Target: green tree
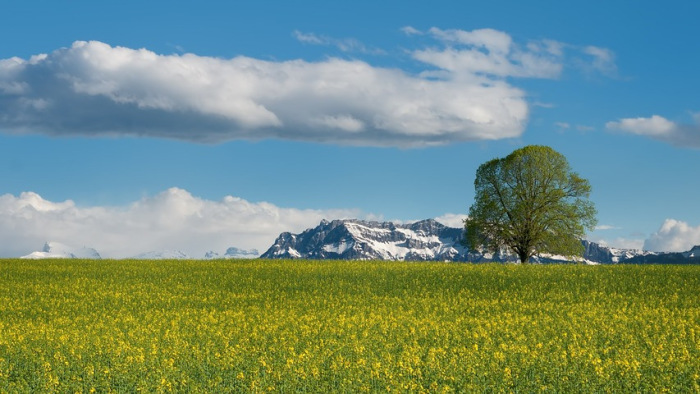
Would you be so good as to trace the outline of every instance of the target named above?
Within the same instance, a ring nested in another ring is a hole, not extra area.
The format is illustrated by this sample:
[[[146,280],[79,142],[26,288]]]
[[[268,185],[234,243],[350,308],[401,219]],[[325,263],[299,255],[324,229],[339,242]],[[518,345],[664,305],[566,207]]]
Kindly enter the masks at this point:
[[[528,262],[531,256],[547,253],[569,256],[581,256],[583,252],[581,241],[587,229],[593,229],[596,223],[596,210],[593,203],[588,200],[591,189],[589,182],[571,170],[569,163],[563,155],[546,146],[527,146],[513,152],[504,158],[494,159],[483,164],[477,169],[475,183],[475,201],[469,210],[469,217],[465,220],[466,244],[472,249],[482,249],[488,251],[507,249],[516,254],[522,263]]]

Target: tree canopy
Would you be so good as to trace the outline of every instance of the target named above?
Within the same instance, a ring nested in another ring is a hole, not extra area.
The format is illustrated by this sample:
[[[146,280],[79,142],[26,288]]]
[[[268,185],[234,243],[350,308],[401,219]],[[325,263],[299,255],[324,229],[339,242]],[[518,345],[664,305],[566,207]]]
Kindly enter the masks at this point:
[[[569,256],[581,256],[583,252],[581,241],[587,228],[592,230],[596,223],[596,210],[589,198],[591,190],[590,183],[571,170],[569,163],[563,155],[546,146],[526,146],[513,152],[504,158],[497,158],[482,164],[476,171],[474,204],[469,208],[469,216],[465,221],[466,241],[470,248],[491,251],[506,249],[516,254],[522,263],[528,262],[530,257],[543,253],[548,253]]]

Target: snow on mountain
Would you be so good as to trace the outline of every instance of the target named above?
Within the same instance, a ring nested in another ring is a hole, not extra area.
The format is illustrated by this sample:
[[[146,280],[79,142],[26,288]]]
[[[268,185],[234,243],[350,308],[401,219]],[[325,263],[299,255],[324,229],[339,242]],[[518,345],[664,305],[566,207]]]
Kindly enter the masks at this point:
[[[608,247],[589,241],[583,240],[582,243],[584,247],[584,259],[592,262],[604,264],[613,264],[620,263],[633,258],[641,256],[655,256],[659,253],[634,249],[624,249]]]
[[[257,258],[261,255],[257,249],[248,249],[250,250],[235,248],[237,247],[229,247],[224,254],[224,258],[235,258],[250,259]]]
[[[622,263],[630,263],[643,264],[647,263],[662,264],[700,264],[700,246],[694,246],[691,250],[684,252],[672,252],[654,253],[646,252],[646,254],[641,254],[622,261]]]
[[[163,259],[190,259],[191,257],[184,253],[178,250],[164,250],[160,251],[152,251],[140,254],[133,257],[133,259],[156,259],[154,260]]]
[[[686,252],[683,252],[683,255],[687,258],[700,258],[700,245],[696,245],[690,250]]]
[[[21,257],[23,259],[34,259],[57,258],[69,258],[92,259],[101,259],[100,254],[95,249],[86,247],[78,248],[74,248],[58,242],[51,241],[45,243],[41,251],[36,251]]]
[[[252,249],[248,250],[242,249],[235,247],[230,247],[223,253],[225,254],[221,255],[217,252],[212,251],[206,252],[204,258],[207,259],[252,259],[259,258],[260,254],[257,249]]]
[[[470,250],[460,243],[463,238],[463,229],[446,226],[432,219],[420,221],[410,224],[397,224],[389,222],[376,222],[349,219],[345,220],[323,221],[316,227],[298,234],[282,233],[273,244],[261,257],[265,258],[351,259],[363,260],[436,261],[501,262],[517,261],[516,256],[505,251],[494,253],[486,253]],[[694,247],[691,251],[683,253],[660,253],[630,249],[611,248],[583,240],[584,253],[582,257],[573,260],[588,264],[649,263],[700,263],[700,246]],[[534,263],[571,262],[569,257],[548,254],[532,257]]]
[[[221,257],[219,253],[217,252],[211,251],[205,252],[204,259],[210,260],[211,259],[220,259]]]
[[[346,220],[322,221],[318,227],[307,230],[300,234],[282,233],[270,249],[260,257],[266,258],[352,259],[369,260],[369,259],[423,261],[431,260],[450,261],[462,261],[467,259],[468,251],[460,243],[462,230],[445,226],[431,219],[408,224],[396,224],[388,222],[376,222],[357,220]]]

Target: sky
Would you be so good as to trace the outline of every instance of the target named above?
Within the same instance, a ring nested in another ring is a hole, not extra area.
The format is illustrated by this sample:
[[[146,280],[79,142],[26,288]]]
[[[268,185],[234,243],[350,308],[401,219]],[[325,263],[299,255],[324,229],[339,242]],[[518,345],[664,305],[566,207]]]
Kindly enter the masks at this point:
[[[530,144],[547,145],[566,156],[572,168],[592,184],[591,198],[598,210],[598,226],[586,238],[613,247],[682,252],[700,243],[700,182],[697,173],[700,163],[700,23],[699,1],[487,1],[235,1],[65,1],[0,1],[0,256],[17,257],[41,249],[45,241],[96,248],[104,257],[122,258],[153,250],[180,250],[196,258],[211,250],[222,253],[230,246],[265,251],[282,231],[301,232],[325,219],[354,218],[404,222],[432,218],[457,227],[473,202],[475,172],[480,164]]]

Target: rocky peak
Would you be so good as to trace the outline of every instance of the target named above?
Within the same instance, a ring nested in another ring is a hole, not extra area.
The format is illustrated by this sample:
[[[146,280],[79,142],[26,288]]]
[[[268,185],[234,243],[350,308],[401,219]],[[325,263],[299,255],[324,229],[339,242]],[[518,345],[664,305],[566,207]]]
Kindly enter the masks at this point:
[[[345,220],[321,221],[317,227],[308,229],[299,234],[282,233],[275,242],[261,257],[266,258],[349,259],[406,260],[425,261],[429,260],[483,262],[498,262],[517,261],[516,257],[505,250],[493,253],[469,250],[461,243],[465,229],[448,227],[432,219],[405,224],[347,219]],[[679,263],[700,262],[700,245],[685,253],[665,254],[637,250],[612,248],[582,239],[584,249],[583,262],[591,264],[644,263]],[[533,258],[534,263],[567,262],[567,257],[544,254]]]

